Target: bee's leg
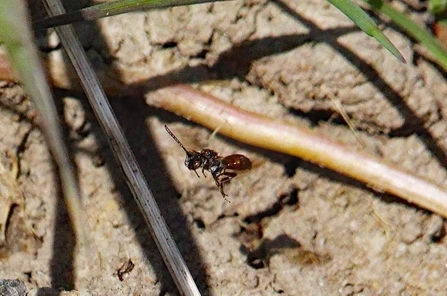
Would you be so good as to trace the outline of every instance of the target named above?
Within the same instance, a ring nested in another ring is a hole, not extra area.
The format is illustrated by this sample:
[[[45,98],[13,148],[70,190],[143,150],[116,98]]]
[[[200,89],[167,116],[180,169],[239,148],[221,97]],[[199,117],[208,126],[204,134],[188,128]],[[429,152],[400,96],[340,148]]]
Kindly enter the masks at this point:
[[[234,177],[237,175],[236,173],[232,172],[222,172],[222,173],[214,175],[213,176],[215,180],[217,186],[224,199],[230,202],[226,197],[227,196],[229,196],[224,192],[223,185],[228,182]]]
[[[227,194],[223,192],[223,186],[219,186],[221,187],[219,188],[222,195],[225,200],[229,203],[231,203],[231,201],[227,199],[228,194],[227,196]]]
[[[205,165],[202,169],[202,173],[205,178],[207,178],[204,172],[205,170]]]
[[[199,179],[200,177],[196,170],[193,171],[196,173],[196,174]]]
[[[217,174],[214,176],[213,176],[215,180],[217,186],[219,186],[219,184],[223,184],[229,182],[233,177],[237,176],[237,173],[233,172],[223,172],[219,174]]]

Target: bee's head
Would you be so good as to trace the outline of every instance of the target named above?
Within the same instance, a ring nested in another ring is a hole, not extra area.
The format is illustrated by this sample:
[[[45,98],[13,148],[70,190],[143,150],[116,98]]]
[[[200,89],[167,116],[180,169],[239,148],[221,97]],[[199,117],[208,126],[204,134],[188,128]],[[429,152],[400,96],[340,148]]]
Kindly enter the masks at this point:
[[[186,167],[190,170],[194,170],[194,171],[202,167],[203,163],[203,159],[202,155],[198,152],[193,150],[194,151],[188,151],[184,163]]]

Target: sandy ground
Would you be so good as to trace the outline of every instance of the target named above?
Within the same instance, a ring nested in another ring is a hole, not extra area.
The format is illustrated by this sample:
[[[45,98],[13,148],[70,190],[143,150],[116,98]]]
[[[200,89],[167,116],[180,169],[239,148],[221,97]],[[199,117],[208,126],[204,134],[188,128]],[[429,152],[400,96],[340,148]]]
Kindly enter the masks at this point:
[[[203,295],[443,295],[447,289],[447,244],[444,219],[385,194],[378,193],[352,180],[302,160],[244,145],[220,136],[210,137],[212,132],[167,112],[149,107],[142,97],[114,95],[110,100],[158,202],[169,227]],[[383,158],[445,187],[447,156],[447,110],[445,73],[414,50],[413,43],[401,33],[384,25],[384,31],[409,62],[403,65],[373,40],[361,32],[345,17],[325,1],[272,1],[254,0],[201,5],[119,16],[77,26],[87,52],[98,71],[131,87],[144,85],[149,90],[171,81],[187,83],[246,110],[309,126],[318,132],[357,149]],[[165,267],[86,99],[75,90],[77,82],[52,73],[66,90],[56,89],[56,101],[80,180],[91,236],[101,260],[84,262],[82,277],[74,277],[74,240],[60,191],[56,170],[41,132],[35,123],[36,113],[18,85],[0,81],[0,199],[0,223],[8,222],[2,229],[6,238],[0,242],[0,278],[15,278],[24,281],[32,295],[57,295],[59,290],[74,290],[84,295],[177,295],[177,290]],[[253,161],[254,169],[236,177],[226,188],[231,204],[224,200],[210,178],[198,178],[183,166],[184,153],[163,129],[164,123],[168,125],[186,146],[192,149],[211,148],[222,154],[243,153]],[[61,50],[53,33],[45,47],[49,62],[62,59]],[[116,272],[130,258],[136,267],[120,280]],[[356,136],[341,117],[337,106],[341,106],[358,130]]]

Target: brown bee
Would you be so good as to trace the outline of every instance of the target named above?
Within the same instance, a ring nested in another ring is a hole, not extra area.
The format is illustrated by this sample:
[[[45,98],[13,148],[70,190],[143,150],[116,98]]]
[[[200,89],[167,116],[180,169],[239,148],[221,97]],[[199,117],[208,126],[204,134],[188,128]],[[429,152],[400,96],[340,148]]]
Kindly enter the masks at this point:
[[[220,192],[225,199],[228,195],[224,193],[223,184],[228,182],[238,174],[233,171],[252,169],[252,164],[250,159],[243,155],[239,154],[234,154],[224,157],[219,156],[218,153],[210,149],[202,149],[201,151],[187,150],[179,140],[165,124],[165,129],[170,135],[181,147],[186,152],[185,165],[189,170],[193,170],[199,178],[200,177],[196,170],[202,168],[202,173],[206,178],[205,170],[209,171],[213,177],[218,188],[219,188]]]

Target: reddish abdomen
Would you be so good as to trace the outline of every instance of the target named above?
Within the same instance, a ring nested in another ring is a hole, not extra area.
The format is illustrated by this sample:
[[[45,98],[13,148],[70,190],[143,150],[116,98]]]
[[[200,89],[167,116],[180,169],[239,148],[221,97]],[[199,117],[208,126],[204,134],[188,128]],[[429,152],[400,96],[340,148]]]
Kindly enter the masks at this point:
[[[225,168],[233,170],[247,170],[252,168],[252,163],[249,158],[243,155],[239,154],[235,154],[222,158],[222,162]]]

